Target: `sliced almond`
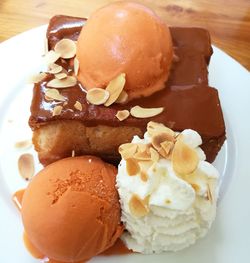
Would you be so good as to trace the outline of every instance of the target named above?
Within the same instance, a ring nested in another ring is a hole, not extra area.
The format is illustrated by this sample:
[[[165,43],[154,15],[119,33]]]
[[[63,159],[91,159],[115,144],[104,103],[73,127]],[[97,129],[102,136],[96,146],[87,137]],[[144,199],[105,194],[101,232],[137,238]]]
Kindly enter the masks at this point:
[[[75,157],[75,150],[72,150],[72,152],[71,157]]]
[[[34,174],[35,170],[34,165],[34,159],[32,154],[26,153],[21,155],[18,160],[18,167],[20,175],[26,180],[28,180],[32,178]]]
[[[207,182],[207,198],[210,202],[212,205],[213,199],[211,191],[210,186]]]
[[[86,98],[91,104],[96,105],[100,105],[105,103],[108,99],[110,95],[109,92],[103,89],[99,88],[92,88],[94,89],[90,89],[87,93]]]
[[[145,171],[141,171],[140,173],[140,177],[143,182],[147,182],[148,180],[148,176],[146,172]]]
[[[42,81],[47,75],[45,72],[40,72],[42,73],[36,74],[32,76],[28,79],[28,83],[38,83]]]
[[[171,204],[171,200],[170,199],[166,199],[165,202],[167,205]]]
[[[117,77],[110,81],[106,89],[109,93],[110,95],[108,99],[104,104],[105,106],[109,106],[115,102],[117,100],[121,93],[124,87],[125,83],[125,73],[121,73],[121,74],[117,76]]]
[[[75,56],[74,61],[74,72],[75,76],[77,76],[79,71],[79,61]]]
[[[189,174],[193,172],[197,168],[199,160],[196,151],[191,148],[187,145],[181,140],[177,140],[173,149],[172,155],[172,159],[173,167],[174,171],[180,174]]]
[[[56,79],[56,78],[51,80],[47,83],[47,87],[58,88],[66,88],[75,86],[77,84],[77,80],[76,78],[72,76],[69,76],[63,79]]]
[[[121,110],[123,111],[118,111],[116,115],[115,116],[121,121],[122,121],[128,118],[130,114],[128,110]]]
[[[132,215],[134,215],[136,217],[141,217],[146,216],[149,212],[148,206],[147,205],[145,201],[145,200],[140,199],[137,195],[133,195],[130,200],[128,206],[129,204],[129,209]]]
[[[168,133],[163,132],[153,136],[152,139],[152,144],[156,149],[161,147],[161,143],[165,142],[166,141],[174,142],[175,140],[175,138]]]
[[[160,144],[161,148],[158,152],[165,158],[169,159],[171,155],[173,147],[174,147],[174,143],[170,141],[165,141],[161,143]]]
[[[74,105],[74,106],[77,110],[82,111],[82,104],[78,101],[76,101]]]
[[[122,158],[126,160],[127,159],[132,158],[137,150],[137,147],[139,147],[135,144],[129,143],[124,144],[120,145],[120,146],[118,150],[122,157]]]
[[[58,101],[65,101],[66,99],[65,97],[61,95],[57,89],[47,89],[45,92],[45,96],[46,98]]]
[[[150,147],[151,160],[154,162],[158,162],[159,158],[159,154],[154,148]]]
[[[151,121],[147,124],[147,131],[151,137],[152,136],[153,136],[160,133],[166,133],[173,137],[175,137],[175,132],[169,128],[164,125],[163,124]]]
[[[45,56],[44,58],[46,65],[49,65],[56,62],[60,57],[60,54],[52,50],[50,50]]]
[[[138,145],[138,149],[136,153],[134,154],[134,158],[141,161],[147,161],[151,160],[151,158],[150,149],[148,145],[144,145],[144,144],[142,145]]]
[[[48,39],[49,38],[45,37],[44,42],[44,52],[45,56],[49,51],[49,48]]]
[[[140,167],[139,165],[134,159],[130,158],[126,160],[126,169],[129,176],[133,176],[137,175],[140,171]]]
[[[200,186],[199,185],[194,183],[190,183],[192,187],[195,191],[195,192],[199,192],[200,190]]]
[[[49,65],[49,69],[48,73],[55,74],[57,74],[63,70],[63,67],[57,64],[53,63]]]
[[[126,91],[124,90],[123,89],[119,96],[115,102],[116,103],[120,103],[123,104],[121,103],[126,103],[128,99],[128,95]]]
[[[59,105],[57,107],[56,105],[53,109],[53,111],[52,116],[56,116],[61,114],[63,107]]]
[[[15,143],[15,147],[19,149],[26,149],[31,147],[32,145],[32,141],[30,140],[21,140],[23,141],[19,141]]]
[[[51,98],[46,96],[45,94],[44,96],[45,100],[48,101],[52,101],[55,100]]]
[[[139,153],[140,152],[145,152],[143,151],[149,150],[149,144],[145,144],[139,143],[137,144],[138,148]]]
[[[55,52],[59,53],[62,58],[66,59],[73,58],[76,54],[76,46],[75,42],[69,39],[63,39],[56,43],[56,44],[54,48]]]
[[[158,115],[163,112],[164,108],[163,107],[155,108],[143,108],[139,106],[133,106],[135,107],[131,108],[130,113],[133,117],[140,118],[147,118],[152,117]]]
[[[61,80],[67,78],[68,75],[66,73],[62,72],[55,74],[55,78]]]

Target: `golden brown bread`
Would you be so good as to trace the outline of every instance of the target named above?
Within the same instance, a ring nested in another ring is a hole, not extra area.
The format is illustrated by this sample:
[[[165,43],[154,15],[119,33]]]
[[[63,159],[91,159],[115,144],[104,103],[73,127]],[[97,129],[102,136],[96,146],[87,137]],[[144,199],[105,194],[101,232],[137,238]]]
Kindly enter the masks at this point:
[[[38,153],[39,160],[45,166],[57,160],[67,157],[72,156],[72,152],[76,155],[80,155],[89,154],[98,156],[111,162],[117,162],[118,148],[120,144],[130,142],[134,135],[143,135],[140,129],[133,127],[124,126],[114,127],[99,125],[92,127],[86,127],[81,121],[73,120],[63,120],[51,122],[34,130],[33,135],[33,142],[35,149]]]

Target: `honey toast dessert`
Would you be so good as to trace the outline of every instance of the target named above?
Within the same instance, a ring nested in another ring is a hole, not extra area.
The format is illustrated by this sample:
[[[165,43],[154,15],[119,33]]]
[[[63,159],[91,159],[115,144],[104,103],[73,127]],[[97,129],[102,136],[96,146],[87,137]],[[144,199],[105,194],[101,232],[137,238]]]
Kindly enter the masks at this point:
[[[146,132],[147,122],[152,121],[162,123],[173,130],[181,132],[185,129],[194,129],[201,135],[203,143],[201,147],[204,151],[209,162],[213,162],[225,139],[225,125],[217,89],[208,86],[208,66],[212,52],[210,36],[207,30],[200,28],[169,27],[173,43],[174,57],[168,78],[163,89],[145,97],[136,98],[122,104],[113,104],[108,107],[104,105],[93,105],[86,100],[86,88],[78,80],[71,88],[60,88],[60,96],[65,99],[59,101],[51,100],[45,95],[48,87],[48,82],[55,78],[53,74],[49,73],[40,81],[34,85],[29,124],[33,132],[33,142],[41,163],[47,165],[55,161],[69,156],[89,154],[98,156],[113,163],[118,163],[120,159],[118,151],[119,145],[130,142],[134,135],[142,136]],[[77,41],[82,28],[85,26],[87,19],[60,15],[51,18],[47,31],[48,46],[49,50],[53,50],[58,42],[65,38]],[[117,118],[118,111],[130,110],[137,105],[146,108],[155,108],[164,107],[164,111],[156,116],[145,118],[137,118],[131,115],[122,121]],[[55,63],[62,66],[64,71],[70,75],[74,70],[74,60],[60,57]],[[55,113],[55,109],[60,110]]]

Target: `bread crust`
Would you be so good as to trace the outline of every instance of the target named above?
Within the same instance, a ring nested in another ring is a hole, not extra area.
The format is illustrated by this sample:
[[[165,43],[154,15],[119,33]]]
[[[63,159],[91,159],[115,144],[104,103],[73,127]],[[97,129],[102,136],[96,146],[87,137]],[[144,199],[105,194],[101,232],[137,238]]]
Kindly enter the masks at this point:
[[[134,135],[142,136],[143,134],[139,128],[127,126],[113,127],[103,125],[99,125],[92,127],[86,127],[81,121],[73,120],[62,120],[58,121],[50,122],[34,130],[33,135],[33,142],[35,149],[38,153],[39,161],[45,166],[53,162],[66,157],[72,156],[72,153],[76,155],[85,155],[85,154],[98,156],[105,160],[117,164],[120,159],[118,148],[122,143],[126,143],[131,141]]]

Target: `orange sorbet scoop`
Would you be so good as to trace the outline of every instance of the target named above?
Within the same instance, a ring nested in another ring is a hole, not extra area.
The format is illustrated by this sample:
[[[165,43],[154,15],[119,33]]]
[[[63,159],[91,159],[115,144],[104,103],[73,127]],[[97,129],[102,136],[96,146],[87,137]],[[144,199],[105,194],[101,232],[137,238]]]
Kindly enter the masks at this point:
[[[122,234],[123,228],[120,221],[120,207],[117,191],[115,187],[115,179],[117,172],[115,167],[109,164],[105,163],[100,159],[92,156],[85,156],[83,157],[73,157],[64,159],[51,164],[38,173],[30,183],[23,196],[21,213],[25,231],[29,239],[36,248],[44,255],[51,259],[66,262],[77,262],[89,259],[94,256],[102,252],[114,244],[118,237]]]
[[[126,73],[126,82],[124,90],[128,93],[129,100],[143,96],[148,96],[159,90],[164,89],[164,83],[168,78],[169,73],[173,56],[173,47],[169,28],[152,10],[138,3],[128,2],[124,1],[110,4],[94,12],[82,29],[77,44],[77,57],[80,64],[80,68],[78,76],[79,81],[83,84],[86,89],[96,88],[105,88],[110,81],[122,73]]]

